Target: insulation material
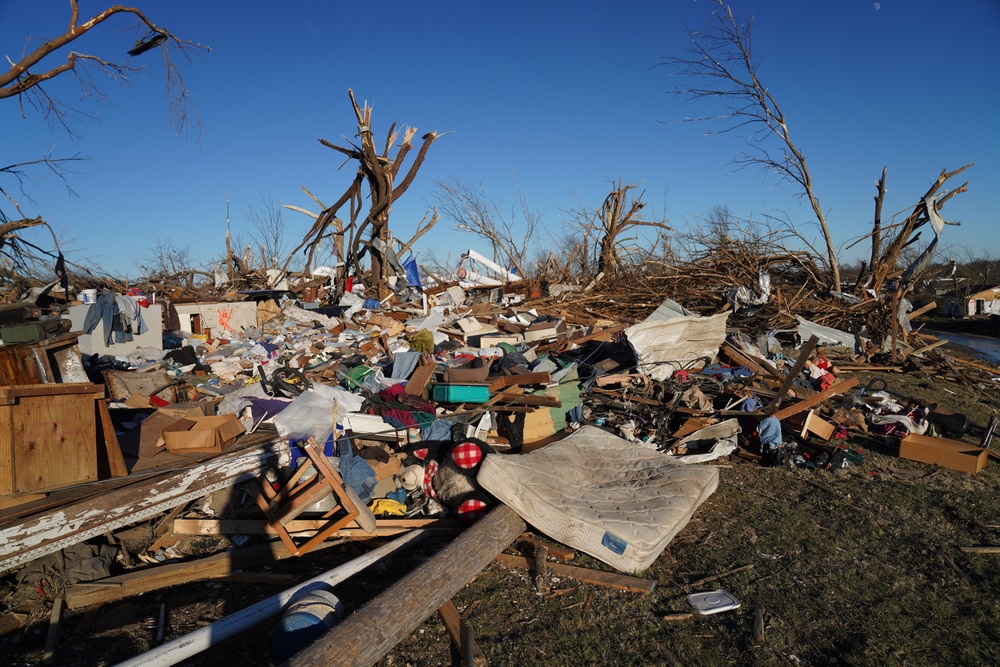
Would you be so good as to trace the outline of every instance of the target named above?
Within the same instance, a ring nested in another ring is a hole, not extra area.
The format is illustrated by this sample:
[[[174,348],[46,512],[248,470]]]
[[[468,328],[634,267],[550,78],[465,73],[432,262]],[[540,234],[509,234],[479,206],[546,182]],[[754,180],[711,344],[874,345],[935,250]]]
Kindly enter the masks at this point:
[[[675,371],[702,358],[706,364],[715,362],[719,348],[725,339],[728,311],[707,317],[685,316],[659,321],[644,321],[625,330],[625,335],[639,362],[638,368],[654,380],[661,381],[670,378]]]
[[[480,485],[519,514],[525,521],[555,540],[586,553],[622,571],[637,572],[647,569],[678,532],[686,525],[696,510],[718,487],[718,469],[711,466],[678,465],[656,450],[629,442],[594,426],[585,426],[562,440],[526,454],[516,455],[489,454],[476,477]]]

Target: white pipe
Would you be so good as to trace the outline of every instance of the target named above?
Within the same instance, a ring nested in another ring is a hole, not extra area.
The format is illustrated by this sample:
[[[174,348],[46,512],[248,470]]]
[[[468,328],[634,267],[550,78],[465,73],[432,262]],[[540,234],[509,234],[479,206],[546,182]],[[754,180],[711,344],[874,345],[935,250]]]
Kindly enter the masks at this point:
[[[426,531],[417,529],[362,556],[233,614],[118,664],[116,667],[131,667],[140,665],[165,667],[173,665],[241,632],[266,619],[279,614],[292,598],[302,589],[319,584],[334,585],[363,570],[401,547],[416,543],[426,537]]]

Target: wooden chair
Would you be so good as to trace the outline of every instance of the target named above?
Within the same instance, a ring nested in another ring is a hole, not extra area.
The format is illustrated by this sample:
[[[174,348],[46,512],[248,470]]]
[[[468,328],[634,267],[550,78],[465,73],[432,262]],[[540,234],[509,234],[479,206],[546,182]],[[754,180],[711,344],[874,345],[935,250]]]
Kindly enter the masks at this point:
[[[259,506],[291,554],[298,556],[305,554],[338,530],[355,520],[366,532],[373,533],[376,526],[375,518],[367,507],[350,487],[346,485],[338,472],[326,457],[313,438],[309,438],[303,448],[309,460],[300,465],[289,481],[278,491],[274,490],[269,481],[262,476],[258,480],[261,490],[256,499]],[[307,508],[332,494],[337,502],[335,506],[321,515],[327,521],[317,529],[316,533],[301,544],[297,544],[286,529],[286,525],[304,512]],[[311,468],[316,473],[305,479],[306,474]]]

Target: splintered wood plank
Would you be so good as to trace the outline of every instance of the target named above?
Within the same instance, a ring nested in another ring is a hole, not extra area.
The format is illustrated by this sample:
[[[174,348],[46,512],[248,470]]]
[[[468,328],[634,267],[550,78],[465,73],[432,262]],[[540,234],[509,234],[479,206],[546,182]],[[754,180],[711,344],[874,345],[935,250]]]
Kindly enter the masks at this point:
[[[255,478],[279,453],[281,446],[275,435],[268,434],[265,439],[211,458],[198,461],[181,470],[169,470],[114,489],[95,497],[57,505],[46,511],[33,514],[18,523],[0,528],[0,573],[7,570],[114,529],[139,522],[157,515],[182,503],[200,498],[222,488]]]

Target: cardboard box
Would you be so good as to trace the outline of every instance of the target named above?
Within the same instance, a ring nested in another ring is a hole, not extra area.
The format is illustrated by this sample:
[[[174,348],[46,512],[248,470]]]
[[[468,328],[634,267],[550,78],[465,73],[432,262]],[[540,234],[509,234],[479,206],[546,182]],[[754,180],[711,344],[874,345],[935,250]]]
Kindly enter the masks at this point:
[[[198,416],[179,420],[164,429],[163,434],[167,449],[176,453],[221,453],[234,443],[245,430],[241,422],[232,414],[214,416]]]
[[[205,416],[214,413],[214,402],[210,400],[173,404],[158,409],[137,425],[119,437],[119,442],[122,452],[126,455],[137,458],[151,458],[164,450],[165,444],[164,431],[180,420],[195,417]]]
[[[985,466],[988,456],[988,450],[971,443],[950,439],[911,434],[900,441],[899,457],[907,459],[971,473],[977,473]]]

